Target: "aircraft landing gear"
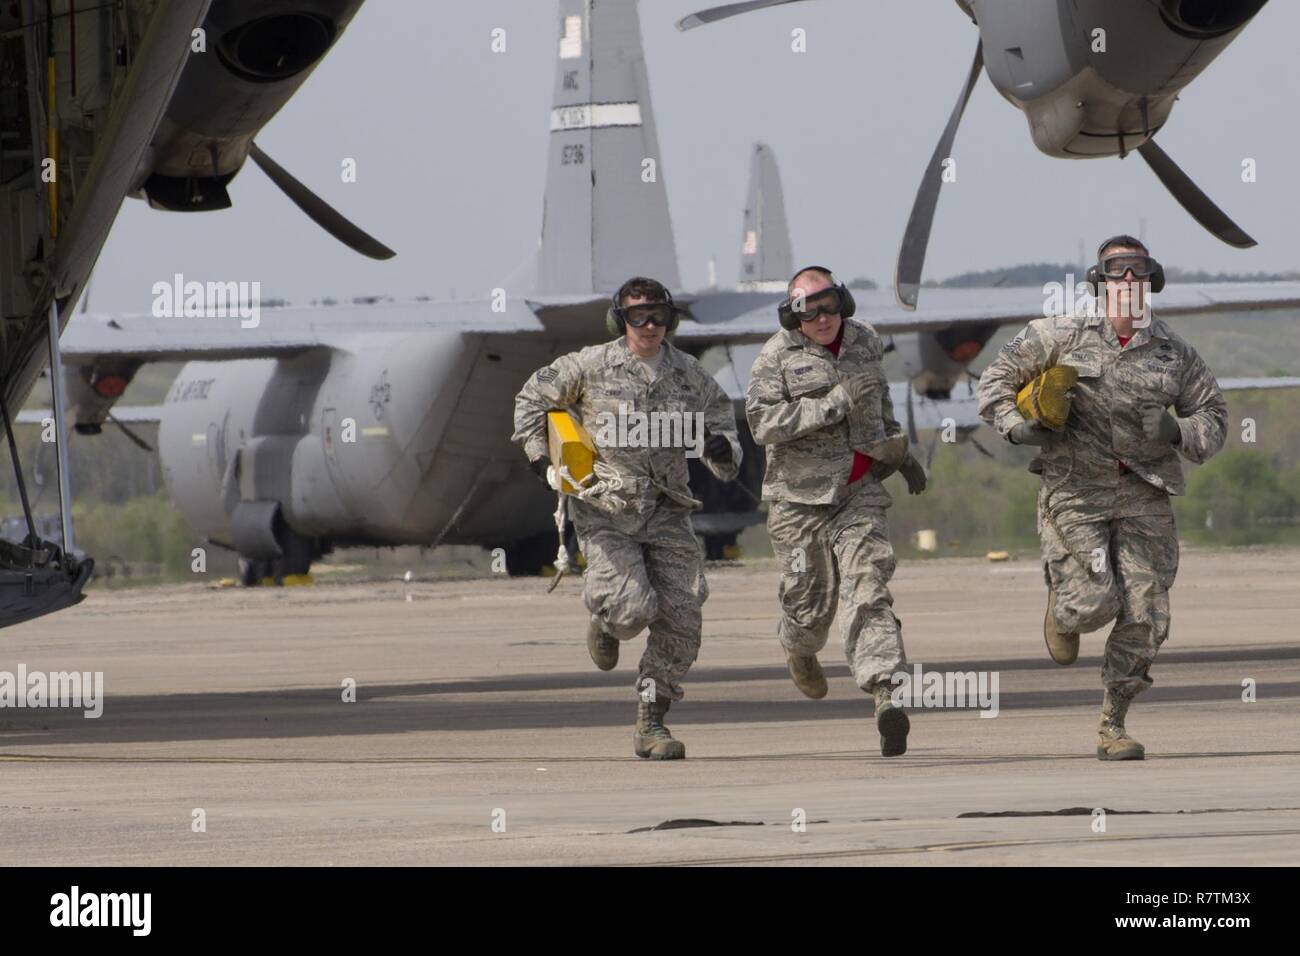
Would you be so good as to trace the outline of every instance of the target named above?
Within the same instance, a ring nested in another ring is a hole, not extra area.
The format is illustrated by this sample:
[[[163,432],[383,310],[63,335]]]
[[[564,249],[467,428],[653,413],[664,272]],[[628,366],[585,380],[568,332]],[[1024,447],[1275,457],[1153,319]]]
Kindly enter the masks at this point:
[[[241,556],[237,559],[238,571],[238,580],[240,585],[246,587],[253,587],[261,584],[264,579],[271,577],[270,568],[270,562],[247,558]]]
[[[239,584],[246,587],[257,586],[268,580],[279,586],[284,584],[286,578],[307,575],[314,560],[322,555],[317,540],[300,535],[286,527],[278,536],[282,556],[271,559],[255,559],[240,555],[237,560]]]
[[[704,535],[705,559],[711,561],[725,560],[735,557],[738,536],[734,534],[728,535]]]
[[[68,482],[67,435],[63,422],[63,372],[58,344],[59,329],[56,306],[51,305],[48,320],[48,339],[51,363],[51,384],[56,435],[62,545],[40,538],[33,516],[4,389],[0,387],[0,420],[5,432],[28,534],[20,544],[0,539],[0,628],[19,623],[77,604],[84,599],[83,589],[91,577],[94,563],[90,556],[79,558],[72,553],[71,496]]]
[[[557,539],[555,532],[551,532],[517,541],[504,547],[506,559],[507,572],[510,577],[539,576],[547,566],[553,565],[556,559]],[[566,543],[570,556],[571,563],[575,568],[578,551],[578,546],[575,532],[571,522],[566,528]]]
[[[508,575],[512,577],[529,576],[536,576],[541,573],[544,566],[554,561],[556,550],[556,536],[552,532],[520,540],[505,547],[506,567]]]

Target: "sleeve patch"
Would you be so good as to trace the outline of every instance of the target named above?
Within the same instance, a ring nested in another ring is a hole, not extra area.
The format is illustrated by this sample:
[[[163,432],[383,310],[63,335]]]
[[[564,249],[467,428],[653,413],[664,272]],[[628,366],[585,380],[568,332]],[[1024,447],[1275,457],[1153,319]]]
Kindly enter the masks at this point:
[[[549,366],[540,370],[536,375],[536,379],[541,383],[548,384],[556,380],[558,376],[558,371],[552,367]]]

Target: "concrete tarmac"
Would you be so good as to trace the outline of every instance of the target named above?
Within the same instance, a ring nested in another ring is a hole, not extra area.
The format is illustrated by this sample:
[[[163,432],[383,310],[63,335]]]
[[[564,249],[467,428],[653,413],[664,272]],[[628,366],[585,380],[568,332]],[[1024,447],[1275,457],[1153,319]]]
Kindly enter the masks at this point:
[[[580,579],[566,579],[551,596],[540,580],[381,581],[280,589],[210,590],[198,585],[95,592],[76,609],[0,632],[0,672],[103,671],[106,704],[99,720],[72,709],[0,709],[0,864],[698,864],[966,865],[1039,864],[1296,865],[1300,852],[1300,550],[1185,551],[1173,598],[1173,633],[1153,671],[1156,685],[1134,704],[1128,730],[1148,747],[1145,763],[1101,763],[1094,756],[1103,631],[1086,637],[1079,663],[1064,669],[1049,661],[1040,635],[1045,592],[1036,559],[905,561],[892,586],[910,659],[930,671],[991,671],[998,675],[998,716],[982,719],[974,709],[913,708],[909,753],[881,759],[866,697],[851,683],[836,632],[821,656],[832,686],[826,700],[807,700],[791,685],[776,637],[776,572],[772,561],[710,567],[703,652],[667,722],[689,750],[686,761],[651,763],[632,755],[635,665],[645,640],[626,642],[618,669],[599,673],[587,658]],[[355,680],[356,702],[342,699]]]

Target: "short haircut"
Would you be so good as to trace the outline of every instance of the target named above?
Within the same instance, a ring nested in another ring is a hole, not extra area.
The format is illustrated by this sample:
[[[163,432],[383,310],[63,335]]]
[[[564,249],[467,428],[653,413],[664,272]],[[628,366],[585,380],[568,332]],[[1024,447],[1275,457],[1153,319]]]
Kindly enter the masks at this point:
[[[1107,240],[1098,250],[1098,261],[1104,259],[1109,250],[1117,248],[1131,248],[1140,249],[1144,255],[1150,256],[1149,250],[1141,240],[1128,235],[1119,235]]]
[[[793,296],[795,286],[799,279],[807,275],[814,274],[822,277],[833,284],[835,283],[835,278],[833,274],[822,267],[814,266],[804,268],[791,279],[787,286],[787,296]]]
[[[618,303],[621,308],[628,298],[637,297],[643,298],[648,302],[671,302],[671,295],[665,286],[656,280],[646,277],[635,277],[630,279],[620,288],[618,296]]]

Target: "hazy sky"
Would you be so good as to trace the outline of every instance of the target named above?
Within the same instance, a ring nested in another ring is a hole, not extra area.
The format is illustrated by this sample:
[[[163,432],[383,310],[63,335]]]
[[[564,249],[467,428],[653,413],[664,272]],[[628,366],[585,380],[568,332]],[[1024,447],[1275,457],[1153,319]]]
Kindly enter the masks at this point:
[[[359,257],[316,228],[250,163],[232,184],[233,210],[190,215],[156,212],[128,200],[97,267],[91,292],[93,311],[147,311],[153,283],[180,271],[190,279],[259,280],[264,298],[285,297],[300,305],[324,296],[479,296],[520,276],[536,254],[559,23],[554,0],[368,0],[337,47],[258,140],[271,156],[399,253],[386,264]],[[679,34],[674,20],[705,4],[691,0],[641,0],[641,21],[680,268],[687,289],[705,286],[709,256],[717,256],[721,285],[735,283],[750,146],[760,138],[773,146],[781,168],[796,258],[887,283],[920,175],[959,92],[977,41],[977,30],[949,0],[818,0]],[[1300,30],[1300,2],[1275,0],[1182,96],[1160,138],[1161,146],[1261,244],[1250,252],[1230,249],[1199,228],[1162,188],[1141,159],[1051,160],[1032,147],[1025,118],[981,78],[956,143],[958,181],[945,186],[927,263],[928,279],[1029,260],[1074,261],[1081,238],[1090,248],[1112,232],[1137,232],[1142,217],[1153,252],[1168,264],[1221,271],[1300,269],[1300,130],[1297,125],[1300,73],[1293,47]],[[808,54],[790,53],[790,29],[808,30]],[[507,53],[492,54],[489,35],[496,26],[507,30]],[[358,183],[340,182],[344,157],[357,160]],[[1244,157],[1257,159],[1258,183],[1240,181]]]

